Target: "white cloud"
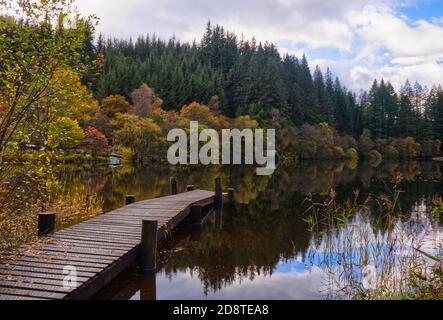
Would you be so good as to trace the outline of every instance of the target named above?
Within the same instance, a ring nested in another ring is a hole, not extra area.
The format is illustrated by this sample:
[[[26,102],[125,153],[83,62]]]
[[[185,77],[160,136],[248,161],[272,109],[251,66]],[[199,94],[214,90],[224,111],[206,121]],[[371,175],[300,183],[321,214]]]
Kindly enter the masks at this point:
[[[443,58],[443,27],[421,20],[411,22],[389,10],[372,9],[359,12],[349,12],[349,20],[352,27],[362,44],[360,48],[355,48],[358,53],[355,59],[350,62],[352,66],[349,70],[349,78],[353,83],[367,88],[374,78],[384,78],[390,81],[396,88],[400,88],[407,78],[412,81],[418,81],[429,86],[443,82],[443,66],[437,62]]]
[[[349,21],[355,30],[357,35],[361,36],[370,48],[376,47],[380,48],[384,48],[396,56],[407,56],[428,55],[443,52],[443,28],[423,20],[416,21],[413,25],[409,25],[404,19],[396,16],[391,12],[377,10],[372,11],[354,12],[349,12]]]
[[[151,0],[131,0],[115,2],[111,5],[105,0],[77,0],[78,7],[84,14],[95,13],[102,19],[99,31],[109,35],[122,36],[135,36],[146,33],[155,33],[166,38],[174,34],[185,40],[191,40],[201,35],[208,20],[222,25],[231,30],[265,41],[277,42],[285,40],[295,43],[304,43],[310,48],[333,47],[343,50],[349,50],[352,44],[352,31],[348,24],[344,21],[349,11],[363,9],[369,0],[357,0],[353,1],[331,0],[326,2],[322,0],[283,0],[269,1],[245,0],[241,1],[235,0],[216,1],[212,0],[192,0],[188,1],[172,0],[157,1]],[[385,7],[386,1],[374,1]]]
[[[162,273],[157,276],[158,299],[166,299],[171,300],[187,298],[188,299],[224,299],[241,300],[246,298],[259,300],[274,299],[283,299],[300,300],[307,299],[318,300],[324,298],[324,293],[319,293],[326,288],[323,280],[325,276],[324,272],[318,267],[313,267],[311,271],[304,271],[298,272],[295,270],[289,273],[275,273],[271,276],[260,275],[256,275],[253,281],[246,279],[237,278],[234,282],[216,292],[212,291],[208,292],[208,296],[204,296],[204,289],[200,280],[197,274],[190,275],[188,269],[186,273],[182,271],[169,276]]]
[[[433,17],[432,19],[432,23],[439,25],[443,25],[443,16],[439,17]]]

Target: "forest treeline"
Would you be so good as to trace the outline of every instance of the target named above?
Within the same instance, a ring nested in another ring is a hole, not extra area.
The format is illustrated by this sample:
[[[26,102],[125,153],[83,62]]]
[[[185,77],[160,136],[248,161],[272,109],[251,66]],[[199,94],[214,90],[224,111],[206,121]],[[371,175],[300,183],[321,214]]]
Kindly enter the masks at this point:
[[[163,40],[153,36],[140,36],[135,40],[105,39],[100,35],[95,39],[95,19],[66,14],[68,0],[57,0],[58,6],[46,7],[47,3],[32,9],[21,7],[25,19],[8,16],[0,17],[1,38],[0,55],[0,150],[3,157],[16,158],[24,148],[50,151],[56,158],[95,157],[114,151],[136,161],[164,160],[167,132],[173,128],[189,128],[189,121],[196,120],[203,126],[217,129],[271,127],[277,129],[279,151],[282,158],[299,159],[335,159],[364,157],[378,163],[383,157],[391,159],[439,156],[443,135],[443,90],[440,86],[429,89],[417,83],[412,85],[407,81],[398,93],[388,81],[376,80],[368,92],[362,91],[358,95],[345,87],[330,71],[310,66],[306,57],[282,56],[273,44],[244,39],[218,25],[213,26],[209,23],[201,40],[183,44],[174,38]]]
[[[201,40],[190,43],[182,43],[174,38],[165,41],[153,36],[140,36],[136,40],[104,39],[100,35],[95,50],[104,56],[103,72],[92,87],[98,99],[117,93],[131,99],[131,92],[144,83],[149,84],[163,98],[163,108],[167,110],[179,110],[184,105],[197,101],[203,104],[218,106],[216,111],[228,117],[247,115],[264,126],[277,125],[284,133],[279,136],[285,146],[292,145],[298,157],[310,159],[342,157],[348,153],[350,148],[358,150],[360,155],[378,158],[382,155],[391,159],[438,155],[440,151],[440,141],[443,137],[443,91],[440,85],[429,89],[416,82],[412,86],[408,80],[399,92],[395,91],[392,85],[384,80],[375,80],[369,91],[361,91],[358,95],[347,89],[329,69],[324,72],[317,66],[312,70],[305,56],[298,58],[288,55],[282,56],[274,45],[269,43],[258,43],[254,40],[245,40],[219,26],[208,23],[206,31]],[[322,135],[326,123],[334,133],[335,139],[328,139],[327,134],[313,142],[310,138]]]
[[[400,92],[396,92],[389,82],[376,80],[368,92],[362,91],[357,95],[349,90],[328,69],[324,74],[317,65],[313,71],[304,55],[301,59],[286,54],[282,57],[273,44],[245,40],[219,26],[213,26],[209,23],[205,34],[199,42],[181,43],[174,38],[164,41],[154,36],[140,36],[136,41],[115,39],[106,41],[99,37],[96,49],[104,54],[104,70],[94,90],[99,99],[118,93],[129,98],[132,91],[144,83],[154,88],[164,100],[164,107],[169,110],[178,110],[181,106],[196,101],[207,105],[214,96],[220,97],[222,113],[229,117],[248,114],[257,119],[263,120],[268,119],[272,109],[276,108],[294,125],[328,123],[340,132],[358,136],[362,134],[364,129],[369,129],[373,138],[401,137],[410,136],[420,139],[442,138],[443,132],[443,108],[443,94],[441,86],[429,89],[417,83],[411,85],[407,79]]]

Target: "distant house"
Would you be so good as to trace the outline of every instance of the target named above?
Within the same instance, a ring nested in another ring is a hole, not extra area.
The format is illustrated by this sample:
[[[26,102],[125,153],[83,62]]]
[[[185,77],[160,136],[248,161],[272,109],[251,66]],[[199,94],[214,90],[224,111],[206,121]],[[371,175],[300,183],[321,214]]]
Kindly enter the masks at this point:
[[[39,149],[40,148],[36,145],[32,144],[24,144],[23,146],[22,144],[22,149],[25,150],[35,150],[35,151]]]
[[[108,160],[109,165],[113,166],[117,166],[121,165],[121,155],[120,155],[116,153],[110,153],[109,156],[109,162]]]

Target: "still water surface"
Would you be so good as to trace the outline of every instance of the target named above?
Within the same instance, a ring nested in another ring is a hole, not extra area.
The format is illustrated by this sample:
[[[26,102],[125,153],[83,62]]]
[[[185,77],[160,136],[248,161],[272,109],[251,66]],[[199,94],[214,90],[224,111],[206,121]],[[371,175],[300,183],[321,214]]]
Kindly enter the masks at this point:
[[[443,195],[443,180],[441,163],[386,164],[375,168],[368,164],[353,168],[346,163],[304,163],[296,167],[280,168],[273,177],[256,177],[254,168],[196,168],[178,171],[160,167],[107,169],[101,174],[82,177],[88,193],[98,192],[104,199],[105,212],[122,206],[124,194],[135,194],[139,200],[152,198],[169,194],[169,177],[177,176],[183,191],[188,183],[202,189],[212,189],[214,177],[222,176],[225,188],[236,187],[236,203],[225,203],[222,217],[212,215],[199,233],[184,224],[162,247],[158,273],[154,276],[142,276],[135,268],[124,273],[98,295],[97,299],[335,299],[347,299],[365,289],[368,269],[379,282],[382,272],[390,277],[389,285],[401,285],[405,267],[411,256],[417,257],[416,247],[434,254],[441,254],[443,225],[441,218],[431,214],[432,200]],[[360,190],[359,201],[363,201],[370,195],[388,194],[399,174],[404,178],[399,186],[400,193],[395,220],[386,218],[373,203],[371,212],[356,212],[342,223],[330,227],[311,228],[306,219],[310,202],[305,199],[312,197],[312,201],[322,203],[334,188],[338,204],[354,197],[355,190]],[[75,174],[67,179],[76,180]]]

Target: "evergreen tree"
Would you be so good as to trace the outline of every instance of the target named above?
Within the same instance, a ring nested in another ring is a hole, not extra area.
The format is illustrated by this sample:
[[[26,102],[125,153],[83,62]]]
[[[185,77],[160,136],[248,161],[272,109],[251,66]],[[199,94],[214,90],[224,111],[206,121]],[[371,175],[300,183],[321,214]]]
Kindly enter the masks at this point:
[[[431,121],[434,137],[435,138],[443,141],[443,91],[440,85],[439,87],[434,88],[434,93],[432,96],[430,103],[430,107]]]
[[[408,81],[398,94],[389,82],[375,80],[369,93],[363,92],[357,101],[356,95],[345,88],[329,69],[324,74],[318,65],[312,73],[305,54],[300,59],[289,55],[281,56],[274,44],[259,43],[253,38],[249,41],[208,22],[206,30],[200,42],[182,43],[174,38],[165,41],[153,36],[140,36],[135,40],[105,40],[100,35],[95,48],[90,37],[82,55],[90,60],[105,55],[99,80],[92,84],[96,97],[101,100],[106,96],[120,94],[130,101],[130,93],[145,83],[163,99],[163,109],[176,110],[195,101],[208,105],[217,96],[217,109],[224,115],[231,117],[249,115],[256,119],[265,121],[272,118],[272,113],[282,115],[290,125],[315,124],[325,122],[336,128],[339,133],[346,133],[358,138],[367,128],[373,139],[410,136],[420,140],[436,137],[442,138],[442,88],[433,88],[430,92],[416,82],[412,87]]]
[[[400,95],[399,110],[399,114],[394,137],[413,136],[415,135],[415,125],[414,127],[415,120],[414,113],[412,109],[412,104],[410,98],[410,96],[407,91],[402,91]]]

